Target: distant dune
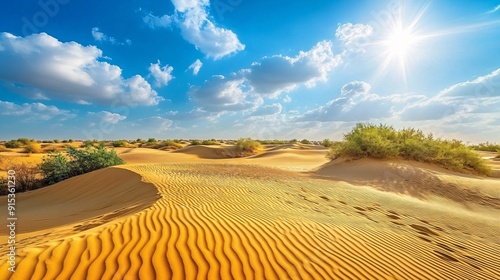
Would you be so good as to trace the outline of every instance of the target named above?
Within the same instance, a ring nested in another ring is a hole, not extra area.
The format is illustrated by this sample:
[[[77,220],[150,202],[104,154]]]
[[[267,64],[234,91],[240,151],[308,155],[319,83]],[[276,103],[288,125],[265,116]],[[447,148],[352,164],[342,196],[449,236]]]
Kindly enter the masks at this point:
[[[109,168],[82,175],[43,189],[19,194],[18,271],[12,275],[8,272],[4,248],[0,257],[0,279],[303,279],[498,279],[500,272],[499,199],[500,179],[457,174],[434,166],[401,161],[360,160],[353,162],[328,162],[326,149],[307,145],[270,145],[259,154],[245,158],[228,158],[232,148],[225,146],[191,146],[172,152],[149,149],[116,149],[129,164],[119,167]],[[6,231],[2,229],[0,242],[6,242]],[[1,199],[0,208],[5,209],[7,200]],[[5,211],[1,211],[0,218],[5,221]]]

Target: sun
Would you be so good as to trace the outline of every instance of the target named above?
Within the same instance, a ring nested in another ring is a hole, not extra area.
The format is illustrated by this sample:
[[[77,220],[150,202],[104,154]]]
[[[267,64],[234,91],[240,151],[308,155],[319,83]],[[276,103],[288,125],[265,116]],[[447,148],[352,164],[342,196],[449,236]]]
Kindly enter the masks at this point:
[[[404,59],[406,56],[411,54],[411,50],[417,40],[416,36],[413,35],[410,30],[399,30],[391,34],[390,34],[385,43],[387,47],[389,55],[396,56],[400,59]]]
[[[421,44],[427,38],[416,30],[418,19],[411,24],[405,25],[401,19],[388,26],[387,28],[379,40],[374,43],[378,46],[378,55],[382,60],[378,73],[388,73],[389,69],[396,70],[397,72],[403,80],[404,84],[407,84],[407,80],[408,72],[412,63],[418,58]]]

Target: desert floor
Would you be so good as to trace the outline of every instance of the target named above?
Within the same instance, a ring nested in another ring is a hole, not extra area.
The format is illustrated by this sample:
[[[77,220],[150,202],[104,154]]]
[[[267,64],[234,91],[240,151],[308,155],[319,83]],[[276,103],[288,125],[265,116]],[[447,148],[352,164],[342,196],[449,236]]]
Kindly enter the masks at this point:
[[[5,225],[0,227],[0,279],[500,279],[500,179],[455,173],[438,167],[412,162],[363,160],[330,162],[326,158],[327,149],[306,145],[269,146],[259,155],[246,158],[231,159],[231,147],[193,146],[173,152],[139,148],[133,149],[123,148],[116,150],[128,164],[78,176],[46,188],[17,195],[17,265],[15,274],[7,270],[7,230]],[[0,197],[0,220],[7,224],[7,197]],[[496,170],[495,177],[500,173],[500,162],[487,159]]]

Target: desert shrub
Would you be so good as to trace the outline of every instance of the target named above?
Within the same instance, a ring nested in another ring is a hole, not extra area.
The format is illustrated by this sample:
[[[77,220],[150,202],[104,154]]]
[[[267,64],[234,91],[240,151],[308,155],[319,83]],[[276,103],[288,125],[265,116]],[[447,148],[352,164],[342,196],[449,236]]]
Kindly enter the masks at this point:
[[[334,142],[329,139],[323,139],[325,140],[321,141],[321,145],[327,148],[329,148],[333,146]]]
[[[308,139],[304,139],[300,141],[300,143],[305,144],[311,144],[311,143]]]
[[[163,140],[154,146],[154,148],[163,148],[167,147],[168,148],[172,148],[177,149],[182,148],[182,145],[173,141],[174,140]]]
[[[68,159],[63,153],[59,152],[52,152],[48,154],[48,155],[44,157],[40,166],[40,170],[46,184],[53,184],[69,178],[71,174]]]
[[[296,139],[291,139],[289,142],[290,144],[294,144],[298,143],[298,140]]]
[[[378,126],[361,124],[357,124],[351,131],[344,136],[344,142],[332,149],[330,154],[333,159],[341,156],[355,158],[369,157],[381,159],[395,157],[399,154],[396,146],[393,141],[395,137],[395,131],[390,127],[383,125]]]
[[[68,143],[73,143],[75,141],[72,139],[68,139]]]
[[[95,140],[87,140],[83,141],[83,143],[81,145],[82,148],[91,147],[96,147],[100,145],[100,142],[94,139]]]
[[[57,139],[54,139],[53,141],[54,143],[58,143],[61,142]]]
[[[198,140],[192,140],[191,143],[191,145],[202,145],[202,141]]]
[[[495,143],[485,142],[486,143],[481,143],[477,145],[472,145],[471,148],[473,148],[475,150],[481,151],[496,152],[500,152],[500,144]]]
[[[273,139],[275,140],[256,140],[259,142],[264,145],[270,145],[272,144],[277,145],[275,144],[281,145],[289,143],[289,141],[283,140],[279,140]]]
[[[148,144],[152,144],[157,143],[157,140],[154,138],[149,138],[147,141]]]
[[[127,142],[129,141],[123,140],[116,140],[118,141],[114,141],[111,143],[113,147],[128,147],[131,145]]]
[[[31,140],[27,138],[19,138],[16,140],[22,144],[20,145],[26,145],[31,142],[34,142],[34,139],[31,139]]]
[[[125,163],[121,158],[120,159],[114,150],[107,150],[102,144],[97,147],[88,146],[82,150],[77,149],[73,147],[68,147],[65,155],[60,152],[52,153],[45,157],[44,158],[40,167],[45,181],[48,184],[53,184],[68,178],[99,169]]]
[[[458,140],[450,140],[434,139],[433,134],[426,135],[421,131],[410,128],[397,131],[393,128],[389,126],[383,125],[376,126],[371,124],[357,124],[350,132],[344,135],[344,141],[332,146],[329,155],[332,159],[340,157],[356,158],[368,157],[381,159],[401,157],[405,159],[438,164],[446,168],[457,171],[468,170],[483,174],[489,174],[490,169],[478,154]]]
[[[24,150],[25,153],[42,153],[43,151],[40,144],[36,142],[29,142],[29,143],[25,145]]]
[[[214,139],[209,139],[211,140],[203,140],[201,144],[204,145],[221,145],[219,141],[218,143],[218,141]]]
[[[34,164],[22,163],[18,163],[13,165],[9,168],[16,172],[16,191],[22,192],[36,189],[42,187],[42,181],[38,176],[40,171],[39,166]]]
[[[5,143],[5,147],[8,148],[20,148],[23,144],[20,142],[16,140],[10,140]]]
[[[258,141],[253,140],[250,138],[240,138],[236,143],[236,147],[237,151],[243,154],[250,154],[254,153],[259,150],[262,146],[261,145]]]

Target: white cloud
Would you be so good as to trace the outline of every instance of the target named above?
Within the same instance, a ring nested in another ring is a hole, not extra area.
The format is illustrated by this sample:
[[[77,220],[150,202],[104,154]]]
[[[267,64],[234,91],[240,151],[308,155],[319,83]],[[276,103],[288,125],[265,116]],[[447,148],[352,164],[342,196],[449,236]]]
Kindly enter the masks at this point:
[[[168,65],[166,65],[162,67],[160,65],[160,61],[158,60],[159,61],[155,64],[150,64],[149,71],[150,71],[150,75],[154,77],[155,81],[155,85],[158,87],[166,86],[170,80],[171,80],[175,77],[172,76],[173,67]]]
[[[149,13],[143,17],[143,21],[151,28],[155,28],[160,27],[164,28],[169,27],[171,26],[173,19],[173,17],[168,15],[160,16],[162,17],[154,16],[153,14]]]
[[[439,97],[457,97],[478,98],[496,96],[500,96],[500,68],[495,70],[491,73],[477,78],[471,81],[468,81],[456,84],[443,90],[439,95]]]
[[[220,75],[212,77],[210,80],[206,81],[202,87],[196,86],[191,87],[188,94],[195,104],[204,110],[212,112],[233,111],[241,111],[251,109],[256,107],[263,102],[260,98],[252,96],[249,92],[245,90],[244,81],[243,79],[231,78],[227,78]]]
[[[201,68],[203,64],[198,58],[196,61],[191,64],[188,68],[188,70],[192,70],[193,71],[193,75],[197,75]]]
[[[405,105],[416,100],[420,100],[423,96],[417,96],[413,95],[405,96],[399,95],[381,96],[370,92],[371,87],[368,83],[361,81],[354,81],[343,86],[341,90],[341,97],[335,99],[330,101],[325,105],[308,111],[294,120],[301,122],[319,121],[320,122],[345,122],[366,121],[378,119],[383,119],[393,117],[402,110]]]
[[[292,99],[289,95],[287,95],[283,98],[283,102],[288,103],[289,103],[293,100]]]
[[[477,78],[471,81],[467,81],[453,85],[441,91],[438,95],[407,106],[401,114],[401,118],[408,121],[429,120],[439,120],[465,114],[472,113],[478,114],[497,113],[500,117],[500,112],[498,108],[500,108],[500,68],[491,73]]]
[[[107,111],[102,111],[100,112],[88,112],[88,116],[90,116],[93,121],[91,122],[96,122],[108,124],[117,124],[117,123],[126,119],[126,117],[116,113],[112,113]]]
[[[358,95],[362,95],[366,94],[370,91],[371,87],[368,83],[361,81],[354,81],[349,83],[342,86],[341,91],[341,96],[349,97]]]
[[[211,21],[209,13],[210,3],[208,0],[171,0],[176,10],[176,15],[170,16],[155,17],[150,14],[142,19],[151,27],[163,27],[170,26],[172,21],[180,28],[183,38],[209,57],[216,59],[238,52],[244,49],[245,45],[240,42],[236,34],[232,31],[224,28],[218,27]]]
[[[99,31],[99,28],[95,27],[93,28],[92,29],[92,34],[93,38],[97,41],[102,41],[107,39],[107,36],[103,33]]]
[[[297,56],[293,57],[278,55],[270,57],[265,57],[259,62],[254,62],[250,68],[242,70],[241,73],[248,81],[255,92],[272,97],[275,97],[281,93],[292,90],[299,85],[304,85],[310,87],[314,86],[317,81],[327,81],[327,75],[332,68],[340,64],[340,58],[333,55],[332,48],[332,43],[328,41],[317,42],[317,44],[307,52],[301,51]]]
[[[367,38],[372,35],[373,31],[373,27],[369,25],[361,24],[357,24],[347,23],[345,24],[339,24],[336,30],[335,35],[346,47],[353,47],[357,48],[361,41]]]
[[[45,33],[35,34],[25,37],[18,37],[8,33],[0,33],[0,42],[0,79],[6,87],[13,91],[24,95],[30,98],[59,99],[82,104],[94,103],[124,105],[157,105],[162,99],[141,76],[137,75],[127,79],[122,76],[122,68],[99,60],[102,56],[102,51],[94,46],[83,46],[75,42],[64,43]]]
[[[250,116],[265,116],[278,114],[282,112],[282,105],[279,103],[274,103],[274,104],[262,106],[257,109],[250,114]]]
[[[109,42],[113,44],[123,45],[128,44],[126,45],[131,45],[132,41],[130,39],[126,39],[124,42],[120,42],[118,41],[113,37],[108,36],[102,32],[100,30],[98,27],[94,27],[91,32],[94,39],[94,40],[102,42]]]
[[[55,106],[42,104],[43,103],[25,103],[21,105],[16,104],[12,102],[4,101],[0,101],[0,115],[22,117],[27,117],[27,119],[32,121],[39,120],[49,120],[55,118],[59,120],[64,120],[75,117],[76,115],[69,112],[69,111],[60,109]]]

